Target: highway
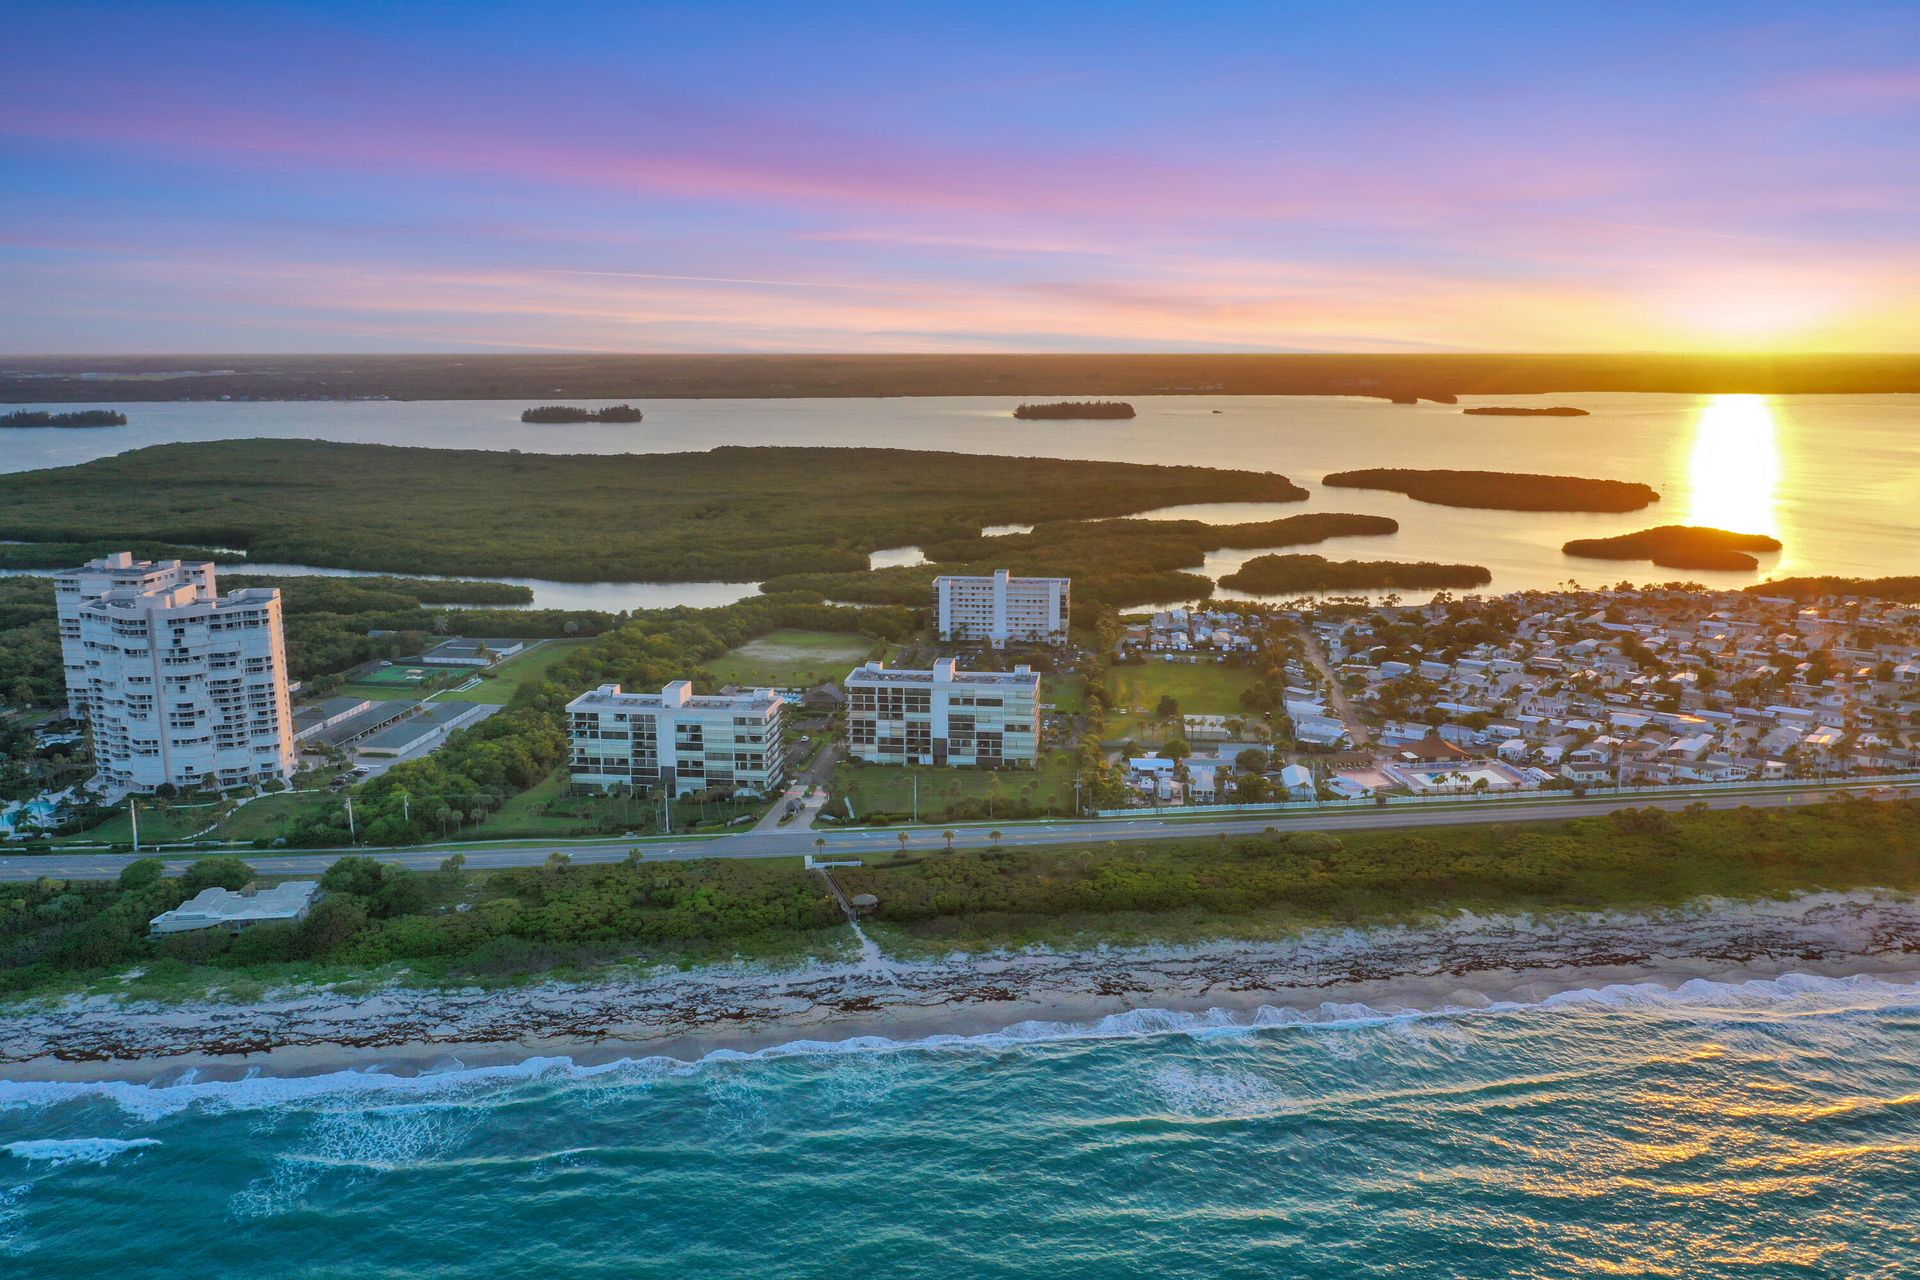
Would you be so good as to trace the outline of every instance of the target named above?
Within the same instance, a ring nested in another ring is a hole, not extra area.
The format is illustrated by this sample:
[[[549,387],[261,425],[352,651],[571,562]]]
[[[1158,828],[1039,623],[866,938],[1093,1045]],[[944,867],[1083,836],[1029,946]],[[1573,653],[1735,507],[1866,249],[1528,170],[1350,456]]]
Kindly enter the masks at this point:
[[[1627,806],[1678,810],[1699,802],[1712,808],[1777,807],[1815,802],[1843,792],[1867,794],[1889,791],[1885,781],[1862,780],[1785,786],[1768,791],[1683,791],[1668,795],[1496,799],[1318,811],[1296,810],[1208,818],[1134,817],[1001,824],[1000,847],[1027,847],[1256,834],[1270,828],[1286,831],[1384,830],[1472,824],[1552,821],[1606,814]],[[877,856],[906,849],[924,852],[945,850],[947,843],[938,825],[871,829],[751,830],[731,835],[490,846],[468,843],[393,849],[367,848],[285,852],[230,850],[267,875],[317,874],[345,853],[358,853],[408,868],[433,869],[452,852],[465,854],[467,869],[482,870],[542,864],[556,851],[581,864],[622,861],[637,849],[647,861],[736,858]],[[0,856],[0,880],[114,878],[134,855],[74,850],[39,856]],[[987,848],[990,823],[954,826],[954,849]],[[170,870],[181,870],[194,858],[170,853],[165,857]]]

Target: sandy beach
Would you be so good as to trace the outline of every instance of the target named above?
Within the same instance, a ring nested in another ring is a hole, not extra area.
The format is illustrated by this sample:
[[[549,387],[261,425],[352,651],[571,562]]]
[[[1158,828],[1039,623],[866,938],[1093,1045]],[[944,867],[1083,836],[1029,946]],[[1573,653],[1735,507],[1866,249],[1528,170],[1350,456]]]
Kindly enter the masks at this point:
[[[1793,974],[1920,981],[1920,903],[1891,895],[1857,892],[1761,903],[1704,902],[1664,913],[1451,918],[1433,924],[1309,932],[1285,941],[961,955],[930,961],[896,962],[868,951],[860,961],[783,970],[744,966],[628,973],[602,981],[492,989],[390,989],[368,996],[304,989],[249,1003],[140,1004],[99,996],[14,1006],[0,1023],[0,1079],[168,1081],[190,1072],[199,1080],[361,1069],[404,1074],[560,1056],[584,1064],[650,1055],[693,1060],[719,1050],[746,1052],[799,1041],[834,1042],[874,1036],[901,1042],[1020,1029],[1058,1033],[1067,1024],[1094,1032],[1130,1016],[1136,1029],[1149,1029],[1155,1010],[1231,1024],[1350,1005],[1391,1012],[1538,1002],[1560,993],[1624,984],[1749,981]]]

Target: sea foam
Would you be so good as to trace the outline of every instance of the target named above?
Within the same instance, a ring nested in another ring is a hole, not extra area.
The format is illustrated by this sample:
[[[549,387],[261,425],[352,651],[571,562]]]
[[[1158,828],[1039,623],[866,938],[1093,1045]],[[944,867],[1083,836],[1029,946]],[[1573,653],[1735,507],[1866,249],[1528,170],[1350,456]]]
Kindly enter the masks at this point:
[[[159,1140],[150,1138],[122,1139],[102,1137],[26,1140],[0,1145],[0,1151],[20,1159],[48,1164],[54,1167],[76,1163],[100,1165],[125,1152],[162,1145]]]
[[[152,1121],[195,1107],[217,1112],[299,1107],[330,1111],[341,1107],[464,1105],[477,1093],[549,1080],[560,1082],[600,1080],[633,1085],[719,1066],[802,1058],[949,1051],[995,1052],[1068,1041],[1111,1041],[1177,1035],[1201,1039],[1287,1029],[1348,1032],[1367,1028],[1497,1017],[1532,1011],[1670,1010],[1681,1014],[1744,1010],[1779,1015],[1828,1015],[1856,1010],[1920,1009],[1920,985],[1865,976],[1833,977],[1790,973],[1777,978],[1730,983],[1694,978],[1672,988],[1655,983],[1617,984],[1560,992],[1535,1001],[1498,1001],[1474,1008],[1382,1009],[1362,1004],[1329,1002],[1310,1009],[1261,1006],[1248,1010],[1181,1011],[1146,1007],[1087,1021],[1031,1020],[979,1035],[943,1034],[904,1040],[872,1035],[833,1040],[802,1039],[750,1051],[717,1049],[694,1061],[653,1054],[585,1065],[565,1056],[536,1056],[517,1062],[402,1075],[371,1068],[301,1076],[252,1075],[236,1080],[198,1080],[189,1075],[174,1083],[0,1081],[0,1110],[43,1107],[90,1100],[110,1101],[137,1120]],[[1456,1037],[1429,1025],[1424,1043],[1443,1053],[1460,1047]]]

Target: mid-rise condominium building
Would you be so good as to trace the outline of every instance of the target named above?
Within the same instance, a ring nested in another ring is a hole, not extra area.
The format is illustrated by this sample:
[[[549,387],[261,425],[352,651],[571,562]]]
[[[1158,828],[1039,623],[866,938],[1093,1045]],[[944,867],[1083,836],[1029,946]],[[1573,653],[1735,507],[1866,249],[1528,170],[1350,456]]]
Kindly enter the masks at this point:
[[[627,693],[617,684],[604,685],[569,702],[570,771],[574,785],[598,789],[631,786],[644,790],[665,789],[676,796],[711,788],[766,795],[777,789],[785,777],[782,698],[769,688],[721,695],[696,695],[689,681],[675,681],[656,694]]]
[[[1024,665],[1011,672],[960,671],[951,658],[938,660],[930,670],[890,669],[874,661],[854,670],[845,681],[848,697],[848,744],[851,755],[875,763],[995,768],[1035,766],[1038,757],[1040,676]]]
[[[222,789],[291,776],[296,761],[279,590],[246,589],[219,596],[211,562],[140,562],[124,551],[55,575],[56,597],[70,714],[89,720],[99,775],[110,787],[138,791],[203,785],[210,778]]]
[[[935,579],[935,599],[939,637],[949,641],[986,641],[998,649],[1010,641],[1029,643],[1066,643],[1070,621],[1070,579],[1014,577],[1006,569],[987,576],[944,575]]]

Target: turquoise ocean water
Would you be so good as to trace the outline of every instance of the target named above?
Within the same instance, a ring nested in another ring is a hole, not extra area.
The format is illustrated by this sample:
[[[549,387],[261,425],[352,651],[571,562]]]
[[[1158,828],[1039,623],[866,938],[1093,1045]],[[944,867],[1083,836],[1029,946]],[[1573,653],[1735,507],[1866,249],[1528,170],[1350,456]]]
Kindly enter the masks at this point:
[[[0,1084],[0,1276],[676,1277],[1569,1276],[1920,1276],[1920,987],[1880,981],[1788,978],[1774,982],[1601,989],[1524,1006],[1400,1016],[1338,1006],[1234,1028],[1203,1016],[1138,1013],[1083,1029],[1037,1025],[994,1036],[909,1044],[802,1045],[687,1064],[654,1059],[587,1069],[556,1060],[403,1079],[375,1073],[150,1087]]]

